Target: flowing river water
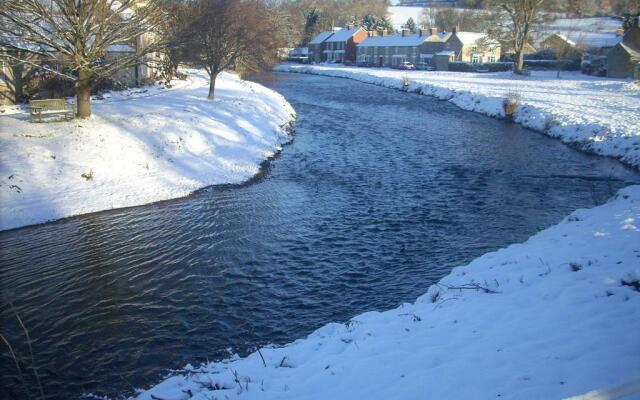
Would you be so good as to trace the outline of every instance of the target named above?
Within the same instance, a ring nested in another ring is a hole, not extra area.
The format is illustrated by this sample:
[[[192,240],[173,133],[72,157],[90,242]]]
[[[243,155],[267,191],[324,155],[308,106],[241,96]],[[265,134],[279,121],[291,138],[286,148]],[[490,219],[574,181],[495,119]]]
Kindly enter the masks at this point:
[[[446,102],[342,79],[294,74],[279,74],[261,78],[264,84],[282,93],[297,110],[296,137],[256,180],[244,185],[207,188],[187,198],[132,208],[108,211],[0,233],[0,332],[11,344],[20,361],[23,383],[5,343],[0,351],[0,399],[38,398],[32,366],[36,366],[47,399],[73,399],[88,393],[116,398],[159,381],[170,369],[226,357],[232,352],[244,354],[258,346],[291,342],[332,321],[345,321],[363,311],[388,309],[413,300],[454,267],[492,250],[525,240],[539,230],[557,223],[572,210],[604,203],[618,188],[640,181],[640,175],[613,160],[580,153],[555,140],[510,123],[461,110]],[[16,313],[29,331],[33,358]]]

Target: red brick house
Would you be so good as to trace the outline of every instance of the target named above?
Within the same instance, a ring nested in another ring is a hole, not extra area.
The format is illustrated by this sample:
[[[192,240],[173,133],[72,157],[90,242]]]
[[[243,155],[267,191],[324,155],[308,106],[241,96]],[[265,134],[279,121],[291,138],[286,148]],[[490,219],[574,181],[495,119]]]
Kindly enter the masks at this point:
[[[345,63],[356,63],[356,46],[368,37],[367,31],[360,27],[348,27],[339,30],[329,37],[325,42],[325,48],[324,52],[326,56],[322,58],[328,62]]]

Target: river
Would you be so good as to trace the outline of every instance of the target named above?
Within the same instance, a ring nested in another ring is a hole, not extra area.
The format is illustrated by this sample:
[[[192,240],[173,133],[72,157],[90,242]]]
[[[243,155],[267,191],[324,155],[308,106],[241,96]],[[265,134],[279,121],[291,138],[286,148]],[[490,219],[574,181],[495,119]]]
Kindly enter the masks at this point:
[[[332,321],[345,321],[363,311],[388,309],[413,300],[453,268],[483,254],[522,240],[558,221],[575,209],[604,203],[618,188],[640,181],[640,175],[613,160],[581,153],[557,141],[511,123],[460,110],[447,102],[343,79],[295,74],[280,74],[261,78],[264,84],[282,93],[298,111],[295,140],[249,184],[209,187],[187,198],[126,209],[107,211],[0,233],[0,331],[20,357],[25,385],[21,383],[13,360],[2,343],[0,399],[25,398],[27,390],[36,399],[36,382],[30,367],[36,365],[47,399],[72,399],[88,393],[117,397],[157,382],[173,368],[227,357],[232,351],[243,355],[257,346],[288,343]],[[19,314],[32,339],[33,363],[24,334],[14,314]]]

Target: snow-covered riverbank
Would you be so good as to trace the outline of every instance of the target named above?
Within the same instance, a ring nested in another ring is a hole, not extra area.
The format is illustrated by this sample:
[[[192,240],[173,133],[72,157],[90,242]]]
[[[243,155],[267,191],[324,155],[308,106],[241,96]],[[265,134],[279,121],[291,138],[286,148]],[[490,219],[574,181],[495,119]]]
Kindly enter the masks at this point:
[[[447,100],[463,109],[477,112],[494,117],[505,117],[503,102],[506,97],[517,94],[520,104],[514,115],[514,120],[526,127],[558,138],[583,150],[617,158],[631,166],[640,167],[640,84],[630,81],[593,77],[574,72],[562,72],[559,80],[555,71],[533,71],[530,77],[520,77],[508,72],[490,74],[425,71],[402,71],[398,70],[319,65],[282,64],[276,67],[275,71],[306,73],[347,78],[396,89],[403,89],[408,80],[408,91],[419,93]]]
[[[329,323],[306,338],[280,348],[265,348],[245,358],[236,358],[187,370],[138,395],[137,400],[225,399],[558,399],[598,390],[614,388],[635,382],[635,389],[640,391],[640,342],[637,335],[640,327],[640,186],[632,186],[622,190],[606,204],[592,209],[577,210],[557,225],[539,233],[525,242],[488,254],[454,270],[415,302],[390,311],[366,313],[355,317],[346,324]]]
[[[174,81],[171,89],[156,87],[121,93],[111,93],[102,100],[95,100],[93,107],[94,114],[90,119],[68,122],[30,123],[27,112],[15,107],[6,107],[0,117],[0,230],[13,228],[74,215],[109,209],[139,205],[184,196],[207,185],[243,182],[259,172],[260,163],[277,152],[291,138],[284,128],[293,118],[294,110],[282,96],[258,84],[240,80],[235,74],[223,73],[218,77],[215,101],[207,101],[208,83],[205,72],[192,70],[187,81]]]

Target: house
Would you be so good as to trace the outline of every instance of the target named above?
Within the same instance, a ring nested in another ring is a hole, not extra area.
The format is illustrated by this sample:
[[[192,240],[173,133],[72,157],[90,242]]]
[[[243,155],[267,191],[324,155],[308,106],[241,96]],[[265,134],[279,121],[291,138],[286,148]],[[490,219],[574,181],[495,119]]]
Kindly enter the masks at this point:
[[[540,48],[543,49],[552,50],[558,59],[581,59],[583,51],[574,41],[559,33],[555,33],[540,42]]]
[[[13,70],[9,64],[9,61],[3,58],[0,58],[0,105],[4,105],[13,104],[17,101],[15,89],[13,87],[13,83],[14,79],[13,74]]]
[[[620,19],[612,17],[588,17],[586,18],[560,18],[550,21],[538,30],[532,32],[532,37],[536,47],[544,48],[543,42],[546,42],[546,48],[555,48],[564,42],[569,43],[583,54],[593,56],[606,56],[609,51],[623,39],[620,30],[622,23]]]
[[[509,56],[513,56],[515,54],[515,50],[513,49],[513,45],[512,41],[508,40],[500,40],[501,48],[502,58]],[[523,47],[523,52],[525,55],[528,54],[535,53],[537,50],[533,44],[529,43],[525,43]]]
[[[151,52],[153,53],[148,53],[141,57],[135,69],[135,84],[146,84],[153,83],[160,74],[161,66],[165,56],[160,52]],[[148,46],[156,40],[156,33],[149,31],[137,36],[135,40],[135,48],[141,50]]]
[[[340,63],[356,63],[356,46],[367,38],[368,36],[367,32],[361,27],[348,26],[348,27],[338,30],[325,40],[325,48],[323,52],[326,56],[325,61]]]
[[[638,25],[638,18],[635,18],[633,26],[627,30],[621,42],[612,48],[607,55],[607,76],[614,78],[624,78],[633,77],[637,79],[638,70],[640,67],[640,29]]]
[[[444,51],[453,51],[455,54],[454,61],[458,61],[474,63],[490,63],[499,61],[501,54],[501,45],[497,40],[491,39],[486,33],[468,32],[462,32],[454,27],[445,47]]]
[[[431,64],[431,59],[433,55],[443,50],[450,35],[443,33],[438,33],[436,27],[430,30],[422,29],[416,34],[412,34],[406,29],[399,34],[387,35],[386,31],[379,34],[373,32],[369,32],[369,37],[360,43],[357,47],[357,60],[359,65],[372,65],[382,67],[393,67],[405,62],[417,63],[419,62]]]
[[[326,60],[324,52],[326,46],[325,41],[335,32],[331,31],[324,31],[319,34],[312,39],[308,44],[308,53],[309,61],[316,63],[322,62]]]
[[[51,86],[43,84],[49,80],[36,65],[42,64],[42,57],[20,50],[35,46],[28,43],[14,43],[12,47],[0,46],[0,104],[13,104],[35,95],[46,98],[63,96],[72,94],[67,92],[72,89],[72,83],[62,88],[57,85]],[[113,87],[130,87],[140,84],[139,65],[121,69],[114,72],[109,78]],[[106,50],[105,59],[112,60],[130,56],[136,51],[132,46],[125,44],[110,45]],[[52,65],[49,60],[49,68],[60,69],[60,65]],[[22,62],[17,60],[26,60],[29,62]],[[26,90],[30,83],[31,88]]]

